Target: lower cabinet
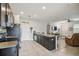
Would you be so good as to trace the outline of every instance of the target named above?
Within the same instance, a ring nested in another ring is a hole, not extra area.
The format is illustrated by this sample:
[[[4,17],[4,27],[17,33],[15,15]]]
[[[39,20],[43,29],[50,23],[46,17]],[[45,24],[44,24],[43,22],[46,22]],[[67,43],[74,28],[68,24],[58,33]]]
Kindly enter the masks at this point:
[[[54,50],[56,47],[55,42],[56,44],[55,39],[55,37],[50,37],[44,36],[40,34],[36,34],[35,36],[37,37],[36,40],[33,41],[35,41],[42,45],[44,47],[48,49],[49,50]]]
[[[17,51],[16,47],[10,47],[8,48],[0,49],[0,56],[17,56]]]
[[[55,38],[50,38],[49,43],[49,50],[55,49],[56,47],[56,46],[55,43],[56,45]]]

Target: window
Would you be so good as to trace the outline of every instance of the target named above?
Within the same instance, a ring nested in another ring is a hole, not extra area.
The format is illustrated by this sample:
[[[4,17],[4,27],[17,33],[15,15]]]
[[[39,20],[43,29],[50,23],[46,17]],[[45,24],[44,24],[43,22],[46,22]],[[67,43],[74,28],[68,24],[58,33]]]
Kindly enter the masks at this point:
[[[75,33],[79,33],[79,24],[74,24],[73,29],[74,34]]]

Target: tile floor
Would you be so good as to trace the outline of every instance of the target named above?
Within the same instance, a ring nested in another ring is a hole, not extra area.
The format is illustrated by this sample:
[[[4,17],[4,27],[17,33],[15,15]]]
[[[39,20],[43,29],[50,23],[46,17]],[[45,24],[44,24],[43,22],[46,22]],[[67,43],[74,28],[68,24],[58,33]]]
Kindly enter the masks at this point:
[[[69,46],[65,47],[65,40],[63,39],[59,39],[58,42],[58,48],[59,49],[50,51],[45,48],[36,42],[34,41],[29,40],[23,41],[22,40],[21,47],[19,55],[22,56],[79,56],[79,47],[73,47]]]

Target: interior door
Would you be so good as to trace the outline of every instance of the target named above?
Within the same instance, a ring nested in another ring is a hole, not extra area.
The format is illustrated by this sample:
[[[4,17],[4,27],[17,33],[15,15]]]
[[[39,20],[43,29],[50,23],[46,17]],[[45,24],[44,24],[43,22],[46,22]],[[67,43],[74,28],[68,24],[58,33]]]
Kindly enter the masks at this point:
[[[31,25],[28,23],[21,23],[21,34],[22,32],[21,36],[21,40],[33,40],[33,34],[30,29]]]

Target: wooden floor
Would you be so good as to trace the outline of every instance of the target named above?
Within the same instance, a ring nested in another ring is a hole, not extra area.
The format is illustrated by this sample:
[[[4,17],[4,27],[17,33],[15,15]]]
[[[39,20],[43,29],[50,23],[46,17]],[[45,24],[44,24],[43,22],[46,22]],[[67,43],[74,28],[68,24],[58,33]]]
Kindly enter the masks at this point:
[[[65,47],[65,43],[63,39],[59,39],[58,42],[58,48],[59,49],[50,51],[45,48],[36,42],[34,41],[29,40],[31,41],[28,40],[24,41],[21,42],[21,47],[19,55],[22,56],[79,56],[79,47],[73,47],[69,46]]]

